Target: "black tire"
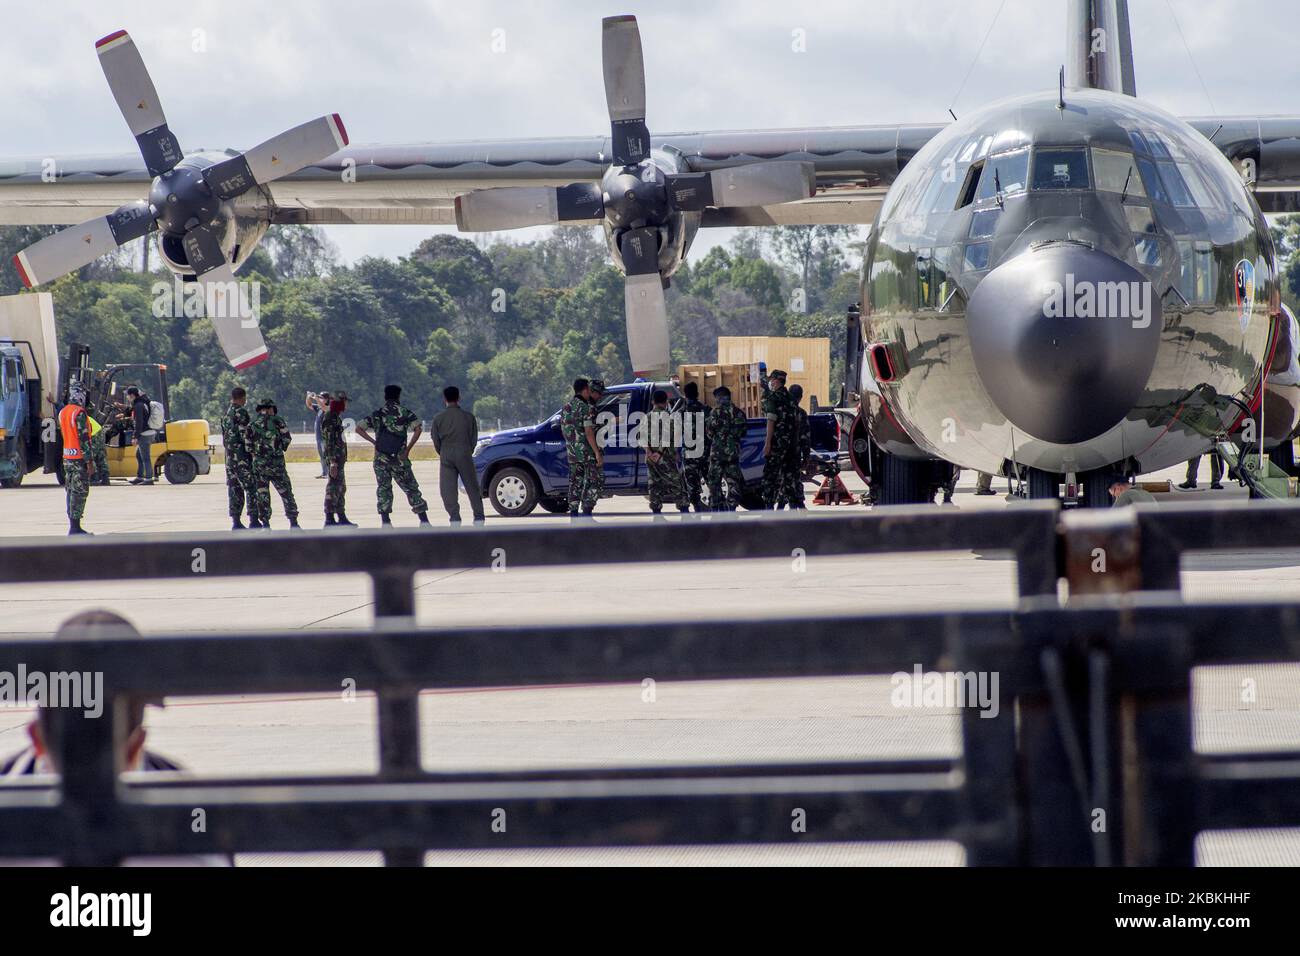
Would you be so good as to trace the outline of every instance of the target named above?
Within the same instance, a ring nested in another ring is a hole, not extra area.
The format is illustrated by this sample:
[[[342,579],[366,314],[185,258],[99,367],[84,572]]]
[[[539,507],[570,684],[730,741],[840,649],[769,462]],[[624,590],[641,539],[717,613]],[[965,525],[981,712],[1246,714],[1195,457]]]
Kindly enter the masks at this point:
[[[489,499],[494,509],[503,517],[520,517],[530,514],[536,507],[540,497],[537,481],[531,472],[522,467],[508,467],[500,470],[492,478],[489,484]]]
[[[562,514],[567,513],[568,509],[567,499],[563,499],[546,496],[543,496],[538,499],[538,505],[544,510],[552,514]]]
[[[1288,439],[1272,450],[1267,452],[1268,458],[1290,476],[1296,477],[1300,473],[1297,469],[1293,441]]]
[[[197,463],[192,456],[184,452],[175,452],[168,455],[163,464],[163,471],[168,482],[174,484],[187,484],[192,482],[197,474]]]
[[[25,438],[19,434],[16,461],[17,470],[15,476],[0,481],[0,488],[16,488],[21,485],[27,471],[27,459]]]
[[[1055,500],[1059,498],[1060,492],[1060,475],[1034,468],[1029,468],[1027,477],[1028,495],[1029,500]]]
[[[931,467],[929,461],[916,461],[889,454],[885,455],[883,487],[878,503],[882,505],[898,505],[931,503],[932,499],[927,494]]]
[[[1109,491],[1109,481],[1112,474],[1105,469],[1084,472],[1081,477],[1082,495],[1080,502],[1080,507],[1091,508],[1108,508],[1112,503]]]

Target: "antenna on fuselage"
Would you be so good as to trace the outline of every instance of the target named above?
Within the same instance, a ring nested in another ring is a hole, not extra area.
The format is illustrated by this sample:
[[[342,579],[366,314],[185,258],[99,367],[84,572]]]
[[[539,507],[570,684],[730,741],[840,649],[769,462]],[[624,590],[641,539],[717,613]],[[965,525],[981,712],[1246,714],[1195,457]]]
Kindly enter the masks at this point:
[[[1064,94],[1065,80],[1065,68],[1063,64],[1060,68],[1058,82],[1058,100],[1057,109],[1063,111],[1065,108]]]

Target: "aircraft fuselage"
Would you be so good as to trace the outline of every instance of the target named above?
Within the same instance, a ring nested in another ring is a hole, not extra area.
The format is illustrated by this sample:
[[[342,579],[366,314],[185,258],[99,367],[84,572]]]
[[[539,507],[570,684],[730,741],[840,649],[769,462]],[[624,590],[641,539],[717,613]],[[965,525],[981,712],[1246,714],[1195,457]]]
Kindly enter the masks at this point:
[[[1207,138],[1176,117],[1129,96],[1097,90],[1066,90],[1062,109],[1056,91],[1004,101],[954,123],[929,141],[905,167],[888,193],[869,244],[863,272],[863,414],[885,451],[906,457],[935,456],[974,469],[997,472],[1009,462],[1060,474],[1120,466],[1139,473],[1163,468],[1205,451],[1254,398],[1271,343],[1270,317],[1281,314],[1274,250],[1266,221],[1235,168]],[[1297,424],[1294,404],[1265,425],[1269,432],[1288,432]]]

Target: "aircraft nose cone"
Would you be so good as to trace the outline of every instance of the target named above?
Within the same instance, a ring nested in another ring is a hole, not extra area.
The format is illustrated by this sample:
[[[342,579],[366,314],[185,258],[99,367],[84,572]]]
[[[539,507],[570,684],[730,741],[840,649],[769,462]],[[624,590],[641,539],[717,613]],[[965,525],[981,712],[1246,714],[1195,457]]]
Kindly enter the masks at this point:
[[[1073,244],[1056,244],[1022,254],[990,271],[973,293],[966,309],[971,348],[978,374],[994,403],[1012,424],[1037,439],[1060,444],[1083,442],[1102,434],[1124,418],[1140,398],[1154,366],[1161,330],[1160,307],[1151,285],[1135,268],[1109,254]]]

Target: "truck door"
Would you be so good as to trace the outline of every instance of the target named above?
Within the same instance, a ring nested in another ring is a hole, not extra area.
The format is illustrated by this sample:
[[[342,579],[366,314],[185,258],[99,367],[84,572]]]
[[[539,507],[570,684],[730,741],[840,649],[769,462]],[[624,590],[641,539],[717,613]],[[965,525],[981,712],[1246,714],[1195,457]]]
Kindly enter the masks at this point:
[[[604,457],[605,487],[612,489],[635,487],[642,449],[631,445],[627,440],[630,427],[628,417],[634,409],[633,401],[634,391],[608,393],[597,406],[598,437],[605,434]]]

